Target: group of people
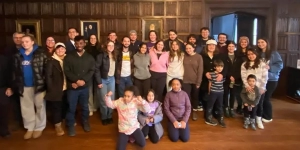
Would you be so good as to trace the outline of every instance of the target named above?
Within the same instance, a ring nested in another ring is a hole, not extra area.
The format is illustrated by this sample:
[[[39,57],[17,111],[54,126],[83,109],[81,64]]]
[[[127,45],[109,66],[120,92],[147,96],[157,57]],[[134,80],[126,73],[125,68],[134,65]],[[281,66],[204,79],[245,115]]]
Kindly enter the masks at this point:
[[[269,40],[258,37],[257,46],[251,46],[249,38],[244,36],[240,37],[238,43],[227,40],[227,35],[223,33],[218,34],[218,42],[209,36],[209,28],[203,27],[200,31],[201,35],[190,34],[185,42],[177,37],[177,32],[173,30],[168,31],[169,37],[166,41],[158,39],[156,31],[149,31],[149,41],[145,43],[137,40],[137,32],[133,30],[119,42],[115,31],[109,32],[107,40],[101,45],[96,35],[90,35],[87,44],[84,37],[79,35],[77,29],[73,28],[68,29],[69,40],[64,43],[55,41],[53,37],[47,37],[45,47],[40,47],[36,44],[33,36],[19,32],[13,34],[15,45],[7,49],[0,59],[0,99],[0,135],[7,138],[10,134],[8,127],[8,109],[9,99],[15,102],[16,110],[19,102],[24,128],[28,129],[23,139],[39,138],[46,125],[46,100],[51,116],[50,122],[54,124],[57,136],[65,135],[61,122],[65,119],[69,136],[76,136],[75,127],[76,123],[75,119],[77,104],[81,106],[81,119],[84,132],[90,132],[89,118],[99,107],[102,125],[113,124],[112,109],[117,109],[119,134],[117,149],[125,149],[128,141],[136,143],[141,146],[145,146],[145,139],[149,138],[153,143],[157,143],[163,134],[163,127],[160,123],[164,113],[168,119],[168,135],[171,141],[181,140],[185,142],[189,140],[190,132],[188,120],[191,114],[193,121],[198,119],[197,111],[204,111],[205,124],[214,126],[218,124],[222,127],[226,127],[224,117],[233,117],[237,114],[244,114],[244,129],[250,125],[252,129],[256,130],[256,123],[259,129],[264,129],[263,122],[271,122],[273,118],[272,113],[271,96],[276,88],[283,62],[277,51],[271,50]],[[233,107],[237,99],[237,109]]]

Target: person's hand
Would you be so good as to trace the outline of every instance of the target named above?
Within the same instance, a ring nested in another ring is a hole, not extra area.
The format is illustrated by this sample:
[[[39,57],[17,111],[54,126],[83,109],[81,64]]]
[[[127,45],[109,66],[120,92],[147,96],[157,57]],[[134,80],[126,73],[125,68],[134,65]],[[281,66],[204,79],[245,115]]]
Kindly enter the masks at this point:
[[[253,105],[251,105],[251,107],[256,107]]]
[[[267,90],[260,90],[260,94],[264,94],[266,91]]]
[[[148,117],[146,120],[146,124],[149,124],[150,123],[150,119]]]
[[[74,89],[78,88],[78,85],[76,83],[72,83],[71,85],[73,89],[74,87]]]
[[[105,95],[110,96],[112,96],[113,95],[112,91],[110,91]]]
[[[246,103],[244,103],[244,106],[248,106],[248,104]]]
[[[217,81],[219,82],[223,80],[223,75],[222,74],[218,74],[216,80]]]
[[[143,102],[143,100],[141,96],[137,96],[136,99],[136,100],[138,104],[142,104]]]
[[[253,93],[254,92],[253,87],[252,89],[249,85],[247,88],[246,86],[246,91],[249,92]]]
[[[176,128],[179,128],[178,124],[180,123],[178,121],[174,121],[176,122],[173,122],[173,126]]]
[[[150,119],[150,122],[154,123],[154,118],[152,116]]]
[[[268,65],[266,65],[266,69],[269,70],[270,68],[270,66]]]
[[[12,88],[7,88],[5,93],[7,97],[11,97],[9,96],[13,95],[13,93],[11,89]]]
[[[103,84],[98,84],[98,88],[102,88],[103,86]]]
[[[233,76],[231,76],[230,79],[233,83],[235,80]]]
[[[81,80],[79,80],[75,83],[79,86],[84,86],[85,85],[85,81]]]
[[[211,76],[209,72],[207,72],[206,75],[207,78],[210,79],[211,79]]]
[[[185,129],[186,127],[186,122],[182,121],[180,122],[181,124],[181,128]]]
[[[197,85],[196,88],[199,89],[199,87],[201,86]]]

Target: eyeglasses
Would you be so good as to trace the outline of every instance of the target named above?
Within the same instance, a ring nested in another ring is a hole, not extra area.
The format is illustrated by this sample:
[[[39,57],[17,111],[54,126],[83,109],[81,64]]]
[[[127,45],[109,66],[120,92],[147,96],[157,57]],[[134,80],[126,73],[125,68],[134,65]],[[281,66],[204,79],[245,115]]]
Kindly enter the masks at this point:
[[[47,40],[47,42],[55,42],[55,40]]]

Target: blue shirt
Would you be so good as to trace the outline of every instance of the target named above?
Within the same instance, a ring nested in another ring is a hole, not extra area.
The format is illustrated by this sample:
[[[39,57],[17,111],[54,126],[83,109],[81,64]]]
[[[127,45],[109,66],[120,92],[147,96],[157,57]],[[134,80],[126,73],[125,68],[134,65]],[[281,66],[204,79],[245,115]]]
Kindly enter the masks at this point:
[[[25,53],[25,49],[23,48],[20,49],[20,52],[23,57],[23,61],[21,62],[23,71],[24,85],[26,87],[33,87],[34,85],[34,78],[32,64],[33,53],[36,49],[37,51],[38,46],[36,45],[35,44],[31,53],[27,55]]]

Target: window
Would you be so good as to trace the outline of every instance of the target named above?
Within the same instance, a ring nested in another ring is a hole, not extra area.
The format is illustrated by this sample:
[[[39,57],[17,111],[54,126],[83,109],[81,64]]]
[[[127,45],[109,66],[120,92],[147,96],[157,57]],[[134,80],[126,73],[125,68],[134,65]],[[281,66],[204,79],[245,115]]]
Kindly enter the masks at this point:
[[[255,18],[253,24],[253,45],[256,45],[257,43],[257,18]]]

